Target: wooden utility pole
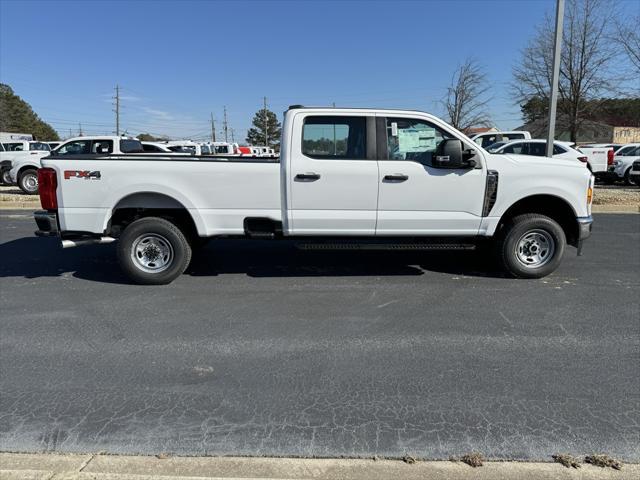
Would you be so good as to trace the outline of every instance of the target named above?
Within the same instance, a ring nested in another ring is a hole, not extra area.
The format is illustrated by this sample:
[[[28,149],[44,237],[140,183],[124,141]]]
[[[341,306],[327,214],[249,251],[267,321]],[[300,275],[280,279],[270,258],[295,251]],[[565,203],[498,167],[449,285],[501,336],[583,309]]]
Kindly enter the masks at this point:
[[[228,142],[228,130],[227,115],[226,106],[224,106],[224,114],[223,127],[225,139],[225,142]]]
[[[211,132],[212,142],[214,142],[216,141],[215,128],[215,123],[214,118],[212,112],[211,113]]]
[[[266,95],[264,98],[263,96],[264,104],[264,118],[265,138],[265,147],[268,147],[269,143],[268,142],[268,126],[267,105],[267,100]]]
[[[119,85],[116,85],[115,89],[116,93],[114,98],[115,102],[115,108],[114,112],[116,113],[116,135],[119,136],[120,134],[120,104]]]

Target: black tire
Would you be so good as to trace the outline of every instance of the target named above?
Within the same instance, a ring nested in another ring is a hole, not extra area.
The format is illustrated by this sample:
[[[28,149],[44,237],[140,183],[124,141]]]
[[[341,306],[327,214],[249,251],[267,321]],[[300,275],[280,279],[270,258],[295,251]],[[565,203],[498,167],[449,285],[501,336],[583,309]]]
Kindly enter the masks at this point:
[[[4,185],[11,185],[12,183],[9,172],[11,171],[9,169],[5,169],[0,172],[0,182]]]
[[[125,228],[119,239],[117,251],[119,263],[125,274],[135,283],[150,285],[161,285],[170,283],[184,272],[190,263],[192,252],[191,246],[182,231],[174,224],[164,219],[156,217],[147,217],[135,221]],[[145,254],[145,250],[149,250],[149,255]]]
[[[539,214],[524,214],[515,217],[508,222],[500,233],[498,244],[498,255],[503,267],[508,273],[517,278],[540,278],[550,274],[555,271],[561,262],[566,245],[566,237],[564,231],[556,221],[546,216]],[[546,250],[546,257],[543,255]],[[536,262],[537,257],[540,261]]]
[[[21,190],[26,194],[31,195],[38,195],[38,189],[37,170],[29,168],[22,171],[18,176],[18,185]]]
[[[623,180],[624,180],[624,184],[630,186],[634,185],[634,184],[630,178],[630,174],[631,168],[630,166],[625,172]]]

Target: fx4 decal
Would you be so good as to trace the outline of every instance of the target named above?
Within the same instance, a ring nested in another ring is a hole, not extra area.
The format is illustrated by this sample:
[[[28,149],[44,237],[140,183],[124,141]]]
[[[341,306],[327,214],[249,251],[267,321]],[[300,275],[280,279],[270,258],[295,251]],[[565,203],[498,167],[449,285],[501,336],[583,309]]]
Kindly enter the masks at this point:
[[[101,175],[100,171],[88,171],[68,170],[64,170],[64,179],[67,180],[73,178],[79,178],[97,180],[101,179]]]

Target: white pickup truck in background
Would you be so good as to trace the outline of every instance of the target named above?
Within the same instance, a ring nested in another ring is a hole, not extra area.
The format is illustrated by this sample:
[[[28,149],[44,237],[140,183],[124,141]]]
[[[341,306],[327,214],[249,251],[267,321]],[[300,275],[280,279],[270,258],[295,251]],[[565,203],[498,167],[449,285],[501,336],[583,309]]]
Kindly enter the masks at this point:
[[[473,249],[478,245],[492,243],[505,270],[517,278],[539,278],[557,269],[567,244],[578,246],[590,235],[593,176],[580,162],[542,157],[489,154],[469,138],[434,116],[416,111],[357,109],[311,108],[292,106],[285,114],[279,159],[258,158],[172,157],[141,155],[77,155],[73,162],[54,155],[43,159],[40,173],[42,210],[35,213],[39,236],[61,236],[63,247],[116,241],[120,266],[133,281],[145,284],[166,284],[182,274],[190,263],[192,250],[205,238],[218,237],[276,239],[290,238],[305,248],[359,248]]]
[[[47,143],[36,141],[18,140],[2,141],[2,148],[0,151],[0,163],[2,161],[3,183],[17,184],[24,193],[34,195],[38,193],[37,170],[40,166],[40,159],[50,154],[50,148]]]

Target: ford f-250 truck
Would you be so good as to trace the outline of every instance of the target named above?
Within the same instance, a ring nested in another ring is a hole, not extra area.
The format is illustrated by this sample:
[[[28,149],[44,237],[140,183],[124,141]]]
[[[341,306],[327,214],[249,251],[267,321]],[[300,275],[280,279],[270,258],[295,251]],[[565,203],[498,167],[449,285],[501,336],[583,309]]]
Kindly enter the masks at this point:
[[[469,138],[432,115],[415,111],[293,107],[285,112],[280,159],[237,157],[169,157],[137,155],[81,155],[76,158],[50,156],[43,159],[39,175],[42,210],[35,213],[39,236],[61,236],[63,247],[118,241],[117,252],[121,267],[135,283],[166,284],[182,274],[190,263],[192,250],[209,237],[295,239],[302,248],[363,248],[472,249],[483,243],[493,244],[504,267],[513,277],[539,278],[556,270],[568,243],[579,248],[591,231],[592,174],[579,162],[541,157],[489,154]]]

